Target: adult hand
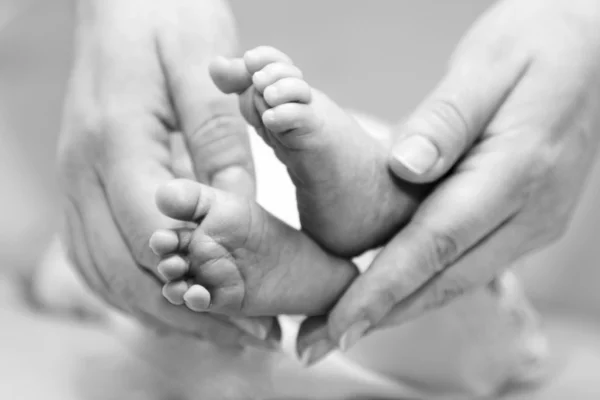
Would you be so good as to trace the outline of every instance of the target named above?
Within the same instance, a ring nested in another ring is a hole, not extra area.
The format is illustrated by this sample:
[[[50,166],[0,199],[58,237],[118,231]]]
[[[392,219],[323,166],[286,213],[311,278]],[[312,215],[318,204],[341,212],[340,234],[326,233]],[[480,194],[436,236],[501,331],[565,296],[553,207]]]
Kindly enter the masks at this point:
[[[356,279],[331,312],[327,320],[307,320],[299,339],[299,353],[310,351],[305,357],[314,362],[336,345],[346,349],[367,332],[377,328],[401,323],[430,309],[441,307],[467,290],[487,284],[504,268],[523,255],[556,239],[564,232],[594,159],[600,134],[600,3],[595,0],[505,0],[495,5],[470,30],[456,50],[446,75],[438,86],[401,127],[390,161],[391,170],[400,178],[417,183],[432,182],[444,178],[419,208],[410,223],[387,244],[366,273]]]
[[[229,319],[208,314],[193,313],[185,308],[170,305],[161,296],[162,281],[155,268],[158,261],[149,249],[148,239],[157,228],[173,228],[176,222],[161,216],[154,202],[156,186],[173,178],[181,160],[173,158],[170,143],[173,132],[182,132],[193,164],[193,174],[199,180],[217,187],[254,196],[253,168],[246,127],[233,100],[222,95],[211,82],[208,72],[208,62],[217,54],[231,55],[235,45],[235,32],[230,12],[223,0],[84,0],[79,3],[75,62],[68,95],[59,153],[59,169],[66,200],[66,240],[73,260],[92,289],[110,303],[152,326],[198,336],[222,345],[255,344],[268,347],[269,337],[276,339],[280,331],[274,319]]]

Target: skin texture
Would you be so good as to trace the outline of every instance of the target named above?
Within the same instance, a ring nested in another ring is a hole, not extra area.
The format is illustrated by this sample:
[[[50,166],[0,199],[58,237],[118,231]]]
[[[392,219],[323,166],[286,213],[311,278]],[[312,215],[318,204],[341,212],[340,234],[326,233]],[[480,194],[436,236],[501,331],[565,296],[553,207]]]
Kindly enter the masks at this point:
[[[235,47],[235,35],[231,14],[223,0],[186,0],[174,2],[163,0],[86,0],[79,2],[75,60],[66,105],[58,158],[61,182],[65,196],[65,240],[72,260],[91,288],[109,303],[160,330],[175,330],[227,346],[251,343],[270,348],[270,341],[277,340],[280,332],[274,318],[238,319],[194,313],[184,308],[173,306],[162,298],[160,289],[163,283],[155,269],[158,260],[148,247],[149,236],[157,229],[177,227],[176,222],[161,215],[154,203],[154,193],[159,185],[176,177],[188,176],[215,187],[248,196],[254,196],[254,177],[245,124],[234,100],[222,95],[211,82],[208,72],[208,62],[217,55],[232,55]],[[184,151],[174,152],[170,145],[175,132],[181,132],[190,155],[193,168],[181,169]]]
[[[334,254],[360,254],[384,241],[406,221],[418,203],[419,188],[397,185],[387,169],[387,149],[384,144],[364,131],[357,121],[320,91],[311,88],[302,78],[302,71],[281,51],[269,46],[262,46],[247,51],[242,59],[217,59],[211,66],[211,74],[216,84],[224,91],[238,93],[242,114],[285,166],[295,186],[298,209],[303,230],[321,246]],[[335,275],[353,280],[355,274],[343,273],[339,266],[349,263],[322,256],[320,250],[299,243],[308,242],[299,235],[286,235],[275,219],[269,218],[256,207],[237,207],[235,202],[221,199],[206,207],[206,200],[213,192],[196,185],[183,185],[160,188],[157,196],[159,209],[172,218],[194,219],[200,224],[194,238],[178,240],[182,233],[160,231],[151,238],[150,244],[158,255],[165,255],[158,269],[169,282],[163,289],[164,296],[174,304],[184,304],[197,311],[228,312],[222,306],[228,296],[233,301],[234,293],[244,293],[244,309],[234,311],[249,315],[271,315],[275,305],[284,314],[319,315],[330,308],[332,296],[336,300],[349,283]],[[223,281],[215,278],[226,270],[226,266],[203,253],[211,253],[210,249],[194,244],[204,241],[209,227],[213,238],[230,246],[237,242],[234,237],[241,235],[247,238],[231,255],[239,271],[238,279]],[[272,261],[273,252],[285,248],[297,250],[287,251],[289,260]],[[225,229],[226,225],[247,223],[248,215],[255,229]],[[224,293],[225,288],[229,296],[221,295],[217,302],[211,300],[211,292]],[[259,252],[248,245],[258,240],[264,250]],[[187,210],[201,204],[203,208],[199,215]],[[380,200],[379,207],[371,207],[373,197]],[[187,292],[188,279],[196,283]],[[210,224],[211,220],[220,222],[221,228]],[[286,289],[265,290],[278,285]],[[249,269],[249,254],[254,261]],[[278,235],[264,234],[277,231]]]
[[[182,273],[188,276],[184,281],[174,282],[175,287],[188,282],[192,285],[181,296],[174,296],[163,288],[163,295],[174,304],[183,304],[195,311],[233,315],[270,316],[276,314],[299,315],[322,315],[327,311],[357,274],[357,268],[350,262],[330,255],[308,236],[278,219],[250,199],[214,189],[190,180],[176,180],[158,188],[157,202],[159,209],[167,215],[178,220],[195,222],[199,225],[194,231],[160,231],[150,239],[155,251],[166,256],[158,267],[160,274],[173,276],[182,270],[166,273],[177,258],[190,267]],[[169,233],[170,238],[167,243],[159,237],[167,238]],[[173,244],[168,250],[166,244]]]
[[[593,0],[507,0],[498,3],[479,19],[462,40],[449,63],[447,73],[433,92],[398,129],[398,139],[390,155],[390,168],[398,177],[413,182],[439,182],[435,190],[420,206],[410,224],[397,234],[374,261],[367,272],[355,280],[326,318],[305,320],[299,338],[299,353],[304,354],[310,349],[310,361],[314,363],[334,347],[350,347],[365,334],[379,328],[399,324],[442,306],[471,289],[485,284],[516,259],[557,239],[564,232],[594,160],[600,134],[600,3]],[[428,139],[418,163],[405,163],[398,154],[419,154],[414,142],[421,143]],[[428,168],[423,168],[425,157],[433,155],[438,159]]]

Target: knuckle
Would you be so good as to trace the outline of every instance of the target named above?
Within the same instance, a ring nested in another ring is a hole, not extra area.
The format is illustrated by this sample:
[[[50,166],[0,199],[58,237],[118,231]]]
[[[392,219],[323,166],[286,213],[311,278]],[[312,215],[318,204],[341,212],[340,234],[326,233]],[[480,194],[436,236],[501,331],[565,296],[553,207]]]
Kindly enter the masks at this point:
[[[458,236],[455,231],[432,226],[432,224],[424,220],[414,219],[411,223],[405,230],[411,230],[406,234],[414,236],[411,253],[415,257],[411,262],[412,268],[403,269],[401,281],[406,282],[411,282],[411,285],[421,285],[444,270],[459,258],[464,249],[459,242]]]
[[[435,125],[441,125],[445,135],[439,139],[452,141],[451,145],[461,149],[467,145],[467,133],[470,132],[470,125],[466,116],[459,106],[456,100],[448,96],[443,96],[433,99],[428,106],[428,112],[433,119],[437,122]]]
[[[442,279],[436,281],[432,288],[431,302],[427,304],[427,309],[436,309],[444,306],[465,294],[469,289],[471,285],[467,279],[455,276],[447,276]]]
[[[454,234],[435,229],[429,229],[424,232],[428,232],[425,243],[426,249],[427,259],[425,264],[429,270],[428,273],[432,275],[440,272],[456,260],[461,253],[461,249],[458,242]]]
[[[524,182],[520,185],[523,202],[536,209],[536,213],[552,213],[555,215],[546,222],[560,221],[562,214],[566,214],[571,207],[571,201],[569,201],[570,184],[560,172],[560,146],[546,143],[535,142],[528,146],[527,145],[524,156],[518,157],[524,160],[521,172],[521,178]],[[538,137],[546,133],[531,132],[530,135]]]
[[[232,111],[227,109],[218,103],[212,103],[207,105],[208,110],[207,117],[199,121],[186,132],[189,140],[193,143],[197,143],[200,145],[208,145],[213,142],[218,142],[223,137],[231,136],[233,133],[237,133],[234,128],[238,129],[243,126],[241,119],[238,113]]]
[[[549,207],[554,207],[555,196],[544,196],[544,193],[556,193],[556,188],[560,187],[556,168],[558,153],[556,146],[544,142],[540,143],[547,134],[542,130],[532,129],[515,132],[512,143],[520,143],[512,147],[511,154],[506,154],[503,161],[509,168],[510,175],[514,178],[510,187],[510,196],[522,206],[528,204],[537,203],[538,209],[545,209]]]
[[[371,321],[379,321],[383,319],[401,299],[398,294],[400,292],[395,288],[391,286],[386,286],[375,291],[375,303],[377,307],[366,308],[362,310],[364,313],[364,315],[369,315]]]
[[[239,165],[246,167],[250,164],[250,159],[246,126],[237,115],[217,115],[201,123],[194,129],[189,132],[188,139],[191,153],[195,155],[196,161],[199,157],[202,163],[201,167],[208,170],[208,173],[221,170],[230,166]]]

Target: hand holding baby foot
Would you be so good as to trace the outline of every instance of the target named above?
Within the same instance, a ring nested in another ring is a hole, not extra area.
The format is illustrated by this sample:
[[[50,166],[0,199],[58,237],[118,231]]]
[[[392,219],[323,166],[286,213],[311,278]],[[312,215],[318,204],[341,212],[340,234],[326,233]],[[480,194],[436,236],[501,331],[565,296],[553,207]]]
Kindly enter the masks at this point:
[[[242,113],[286,166],[296,187],[301,222],[304,230],[322,246],[336,254],[352,257],[379,244],[405,222],[425,189],[401,185],[392,179],[387,169],[386,149],[380,142],[367,135],[354,119],[324,95],[312,89],[302,78],[302,73],[284,53],[269,47],[260,47],[245,54],[243,59],[218,59],[211,65],[211,76],[221,91],[238,94]],[[158,268],[169,282],[162,292],[173,304],[185,304],[193,310],[252,315],[272,315],[280,313],[323,314],[357,273],[350,263],[327,255],[312,240],[275,219],[251,200],[239,198],[197,184],[179,182],[161,188],[158,193],[158,206],[168,217],[200,224],[192,233],[186,231],[158,232],[152,237],[152,245],[162,260]]]
[[[70,79],[58,156],[58,172],[64,195],[65,215],[64,242],[75,267],[91,289],[104,300],[144,324],[165,331],[174,331],[227,347],[245,345],[253,340],[258,347],[270,346],[262,339],[278,330],[275,318],[223,318],[211,315],[200,315],[182,307],[173,307],[158,292],[163,283],[155,270],[156,258],[148,249],[148,239],[155,229],[172,226],[172,222],[158,212],[152,198],[157,186],[174,178],[177,164],[170,141],[176,128],[186,140],[185,154],[191,159],[190,172],[199,180],[220,188],[250,195],[254,192],[254,173],[246,126],[234,102],[219,92],[206,74],[196,74],[218,53],[230,54],[235,51],[235,36],[231,14],[225,2],[196,0],[171,2],[91,0],[76,3],[81,8],[74,67]],[[145,18],[122,18],[134,10]]]
[[[211,65],[211,74],[218,87],[226,93],[238,93],[242,113],[286,166],[295,185],[302,228],[321,245],[334,254],[346,257],[354,256],[383,243],[405,223],[426,189],[396,182],[387,171],[387,149],[377,140],[366,134],[354,119],[326,96],[308,85],[300,69],[292,64],[288,56],[271,47],[259,47],[247,52],[242,59],[219,59]]]
[[[445,177],[419,209],[409,224],[396,235],[379,255],[369,270],[355,281],[332,310],[327,321],[307,321],[309,335],[319,329],[321,333],[305,341],[305,348],[328,339],[332,346],[349,347],[366,334],[389,325],[402,324],[429,311],[438,309],[471,291],[486,284],[519,258],[552,242],[564,233],[595,158],[600,140],[600,64],[600,3],[592,0],[521,1],[507,0],[499,2],[478,20],[459,45],[441,82],[400,128],[399,136],[390,158],[391,169],[401,178],[415,182],[431,182]]]

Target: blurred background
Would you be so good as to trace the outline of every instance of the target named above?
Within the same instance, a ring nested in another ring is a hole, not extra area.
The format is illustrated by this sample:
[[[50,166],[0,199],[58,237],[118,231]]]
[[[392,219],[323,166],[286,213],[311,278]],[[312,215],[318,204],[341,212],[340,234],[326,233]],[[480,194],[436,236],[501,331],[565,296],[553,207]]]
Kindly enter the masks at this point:
[[[359,0],[298,1],[286,0],[232,0],[231,4],[237,18],[242,49],[262,44],[270,44],[285,50],[304,70],[307,80],[347,107],[369,113],[392,122],[409,113],[436,83],[443,73],[446,61],[460,37],[478,15],[493,2],[488,0],[418,1],[372,0],[367,2]],[[12,277],[26,273],[37,261],[60,224],[60,210],[54,172],[55,149],[60,127],[61,107],[70,64],[75,0],[0,0],[0,278],[8,289]],[[597,207],[600,201],[600,173],[596,167],[569,232],[559,243],[525,260],[521,268],[529,293],[547,316],[548,325],[560,343],[573,356],[572,367],[544,398],[558,398],[575,394],[578,399],[598,399],[600,394],[600,334],[595,325],[600,316],[600,275],[598,238],[600,217]],[[78,335],[55,325],[25,321],[16,313],[5,313],[0,334],[0,361],[8,354],[43,357],[48,345],[64,342],[65,335]],[[15,368],[3,370],[0,366],[0,381],[18,379],[19,371]],[[49,338],[63,337],[59,342],[40,342],[39,335]],[[30,340],[43,351],[33,351],[24,343]],[[58,358],[39,363],[52,369]]]

